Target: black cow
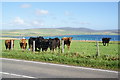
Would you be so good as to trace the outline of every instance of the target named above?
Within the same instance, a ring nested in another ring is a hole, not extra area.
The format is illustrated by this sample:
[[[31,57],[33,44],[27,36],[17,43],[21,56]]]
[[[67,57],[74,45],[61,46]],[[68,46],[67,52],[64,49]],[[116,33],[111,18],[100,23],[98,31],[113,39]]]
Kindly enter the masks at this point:
[[[49,45],[50,49],[50,50],[55,51],[53,50],[58,48],[60,51],[60,39],[59,38],[55,38],[53,39],[49,38],[50,46]]]
[[[47,51],[48,47],[49,49],[50,43],[49,39],[42,39],[40,45],[42,49],[42,51]]]
[[[58,38],[53,38],[55,39],[48,38],[50,39],[42,39],[41,41],[41,45],[42,51],[47,51],[48,48],[50,48],[50,50],[54,51],[54,49],[59,48],[60,50],[60,39]]]
[[[28,48],[33,50],[33,41],[35,41],[35,51],[40,51],[42,47],[41,44],[42,39],[44,39],[44,38],[40,36],[38,37],[30,37],[28,41],[29,46],[30,47]]]
[[[105,47],[107,43],[107,47],[109,44],[109,42],[111,38],[102,38],[102,42]]]
[[[30,37],[30,39],[28,41],[29,45],[29,49],[32,49],[33,51],[33,41],[35,41],[35,51],[40,51],[42,48],[42,51],[47,51],[48,48],[51,48],[49,49],[54,51],[55,48],[56,50],[57,46],[60,50],[60,42],[59,38],[53,38],[55,39],[48,38],[50,39],[45,39],[42,37]]]

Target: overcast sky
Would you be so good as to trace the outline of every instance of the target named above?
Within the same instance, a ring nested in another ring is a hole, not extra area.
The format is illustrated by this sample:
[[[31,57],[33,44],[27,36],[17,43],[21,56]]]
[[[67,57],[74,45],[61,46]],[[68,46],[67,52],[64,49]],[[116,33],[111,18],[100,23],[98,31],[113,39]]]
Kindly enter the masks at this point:
[[[83,28],[87,28],[99,30],[110,29],[118,29],[118,3],[116,2],[3,2],[2,5],[2,21],[0,21],[0,24],[2,24],[2,29],[21,29],[40,28],[52,28],[67,27],[71,27],[78,28],[82,27]]]

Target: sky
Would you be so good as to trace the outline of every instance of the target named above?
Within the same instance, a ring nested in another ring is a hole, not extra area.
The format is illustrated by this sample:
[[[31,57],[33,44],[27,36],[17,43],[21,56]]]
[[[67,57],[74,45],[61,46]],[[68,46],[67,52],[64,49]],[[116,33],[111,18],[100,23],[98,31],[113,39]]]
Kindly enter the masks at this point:
[[[0,20],[0,24],[2,24],[2,29],[23,29],[40,28],[56,28],[65,27],[84,28],[88,28],[98,30],[114,29],[118,29],[118,3],[116,2],[2,2],[2,7],[0,6],[2,9],[2,16],[2,20]]]

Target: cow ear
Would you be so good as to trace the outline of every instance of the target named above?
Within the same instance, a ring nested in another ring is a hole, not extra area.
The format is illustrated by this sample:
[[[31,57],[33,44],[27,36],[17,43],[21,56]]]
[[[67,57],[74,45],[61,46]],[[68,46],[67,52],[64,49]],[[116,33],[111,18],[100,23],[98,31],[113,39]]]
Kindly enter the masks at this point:
[[[68,38],[70,39],[74,38],[72,37]]]

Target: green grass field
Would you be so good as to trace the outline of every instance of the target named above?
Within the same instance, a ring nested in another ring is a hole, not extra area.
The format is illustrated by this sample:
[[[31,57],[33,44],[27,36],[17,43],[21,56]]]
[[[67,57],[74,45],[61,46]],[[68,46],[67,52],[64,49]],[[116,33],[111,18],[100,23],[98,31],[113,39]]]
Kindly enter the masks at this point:
[[[49,50],[45,52],[37,52],[33,53],[32,51],[28,51],[28,49],[24,51],[21,50],[19,44],[19,40],[15,40],[14,46],[15,45],[13,50],[9,50],[11,51],[5,49],[5,47],[4,40],[0,40],[2,41],[2,57],[9,58],[23,59],[27,60],[38,61],[48,62],[55,63],[71,65],[81,66],[97,68],[106,69],[115,70],[119,70],[118,67],[119,66],[118,63],[119,60],[118,53],[119,55],[118,50],[118,46],[117,42],[110,42],[109,46],[103,46],[101,42],[99,42],[99,46],[100,56],[97,57],[95,56],[97,51],[96,42],[86,42],[76,41],[72,41],[69,52],[67,49],[67,47],[65,47],[65,52],[63,53],[60,52],[62,51],[57,50],[54,52]]]
[[[16,30],[0,30],[0,31],[2,34],[2,36],[9,36],[7,37],[12,36],[41,36],[39,35],[46,36],[50,36],[65,35],[119,35],[117,33],[107,32],[109,31],[105,32],[98,32],[100,31],[92,32],[92,33],[88,31],[82,32],[84,31],[79,30],[81,31],[77,30],[74,30],[74,27],[73,29],[67,28],[69,29],[59,29],[55,28],[57,29],[51,28],[42,28],[40,29],[30,29]]]

